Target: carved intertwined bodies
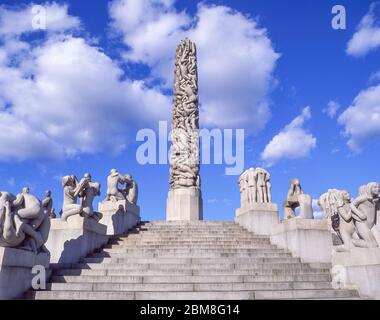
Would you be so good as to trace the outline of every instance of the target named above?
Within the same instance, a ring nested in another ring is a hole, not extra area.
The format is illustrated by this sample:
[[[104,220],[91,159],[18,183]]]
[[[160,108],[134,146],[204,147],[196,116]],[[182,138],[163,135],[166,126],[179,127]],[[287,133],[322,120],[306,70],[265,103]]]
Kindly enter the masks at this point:
[[[174,84],[174,88],[172,134],[172,153],[170,159],[170,182],[171,189],[185,187],[200,187],[199,170],[199,135],[198,131],[199,127],[198,92],[196,58],[196,47],[188,38],[181,42],[176,51],[176,64]]]
[[[333,228],[344,244],[335,248],[336,251],[347,251],[354,247],[363,247],[365,248],[378,246],[376,239],[372,231],[377,223],[377,216],[380,212],[379,195],[379,183],[372,182],[359,188],[359,196],[352,201],[348,191],[342,190],[331,189],[320,197],[318,203],[324,212],[326,219],[331,219]]]

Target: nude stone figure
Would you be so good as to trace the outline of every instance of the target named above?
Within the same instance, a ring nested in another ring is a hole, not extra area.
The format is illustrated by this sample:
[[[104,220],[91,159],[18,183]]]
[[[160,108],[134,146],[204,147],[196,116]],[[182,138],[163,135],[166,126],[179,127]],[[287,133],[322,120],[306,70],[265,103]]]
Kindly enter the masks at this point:
[[[45,198],[46,199],[42,200],[42,206],[45,214],[51,217],[52,216],[53,208],[53,201],[51,195],[51,191],[49,190],[48,189],[45,193]]]
[[[257,179],[257,175],[254,169],[252,168],[250,168],[247,173],[246,175],[248,190],[248,202],[251,203],[256,203],[258,199],[257,195],[258,191]]]
[[[364,240],[354,238],[356,231],[354,220],[351,207],[351,197],[348,191],[342,190],[331,189],[319,198],[318,204],[324,212],[326,219],[331,219],[333,229],[342,241],[343,245],[334,246],[334,250],[338,252],[347,251],[354,247],[368,247],[368,243]]]
[[[365,186],[362,186],[359,191],[360,193],[358,197],[351,203],[351,208],[354,221],[358,236],[365,241],[368,245],[368,247],[377,247],[378,245],[374,236],[371,230],[377,222],[377,216],[380,210],[379,199],[379,195],[380,189],[379,184],[375,182],[371,182]]]
[[[124,184],[126,180],[125,181],[125,177],[120,174],[116,169],[111,169],[110,174],[107,179],[107,192],[106,199],[103,201],[110,201],[108,200],[114,201],[123,200],[126,198],[125,197],[121,189],[119,189],[118,185],[120,184]]]
[[[132,175],[128,174],[125,175],[126,184],[127,188],[126,197],[129,202],[133,204],[137,204],[138,196],[138,187],[137,183],[133,180]]]
[[[63,205],[61,218],[63,221],[67,221],[68,217],[75,215],[80,215],[83,210],[83,203],[78,204],[77,201],[79,195],[84,189],[88,185],[88,181],[82,179],[80,184],[75,176],[66,176],[62,178],[63,196]]]
[[[299,218],[308,219],[313,219],[312,199],[310,195],[304,194],[303,190],[302,190],[300,182],[298,178],[291,179],[291,185],[287,195],[287,199],[284,204],[284,218],[287,219],[296,218],[295,208],[300,207],[300,213]]]
[[[40,200],[30,194],[29,188],[25,187],[22,192],[15,197],[11,193],[5,192],[0,192],[0,227],[1,231],[0,238],[0,245],[7,247],[15,247],[20,249],[27,250],[37,253],[40,251],[44,252],[48,252],[44,245],[47,240],[50,228],[50,219],[44,212]]]

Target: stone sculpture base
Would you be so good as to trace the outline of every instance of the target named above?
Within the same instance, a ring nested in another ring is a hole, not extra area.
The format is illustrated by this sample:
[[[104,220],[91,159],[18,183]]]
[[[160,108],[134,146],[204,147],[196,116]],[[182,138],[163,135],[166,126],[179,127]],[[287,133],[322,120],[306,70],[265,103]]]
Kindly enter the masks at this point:
[[[289,251],[296,257],[300,258],[302,262],[309,263],[331,263],[332,241],[331,233],[326,220],[318,220],[293,218],[288,220],[284,220],[279,224],[273,228],[271,238],[271,243]]]
[[[251,232],[260,235],[271,235],[272,230],[275,225],[279,224],[280,221],[278,209],[277,205],[272,203],[258,203],[245,206],[236,210],[235,215],[235,222],[244,227]]]
[[[194,221],[203,220],[203,206],[202,195],[200,190],[195,188],[184,188],[182,189],[174,189],[170,190],[168,194],[167,202],[166,221]]]
[[[41,253],[37,255],[32,252],[13,248],[6,248],[0,247],[0,299],[7,299],[22,298],[22,296],[32,285],[32,278],[37,275],[32,273],[32,268],[36,265],[43,266],[46,270],[46,276],[50,277],[49,264],[49,255],[45,253]]]
[[[380,248],[354,248],[347,252],[334,252],[332,257],[333,269],[333,285],[337,288],[346,289],[357,289],[361,297],[365,297],[380,300]]]
[[[92,219],[86,218],[85,218],[78,215],[69,217],[67,222],[57,219],[51,219],[51,227],[48,240],[46,246],[51,253],[51,263],[54,264],[53,267],[60,267],[64,264],[76,263],[82,258],[87,256],[90,253],[106,244],[107,244],[109,238],[107,235],[107,227],[104,225]]]
[[[98,211],[102,213],[103,217],[99,222],[107,226],[107,235],[121,235],[125,233],[130,229],[140,223],[140,207],[131,203],[126,200],[121,200],[119,201],[108,201],[100,202],[98,206]]]

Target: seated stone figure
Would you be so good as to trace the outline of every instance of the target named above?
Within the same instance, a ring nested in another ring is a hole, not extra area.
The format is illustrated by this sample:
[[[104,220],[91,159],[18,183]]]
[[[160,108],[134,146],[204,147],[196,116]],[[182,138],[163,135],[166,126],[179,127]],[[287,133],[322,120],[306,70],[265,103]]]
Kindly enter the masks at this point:
[[[115,169],[112,169],[107,179],[107,194],[106,198],[101,203],[105,203],[109,201],[116,202],[122,200],[126,200],[133,204],[137,204],[138,196],[138,186],[136,182],[135,182],[130,174],[122,175]],[[122,188],[119,188],[119,184],[123,186]]]
[[[115,202],[119,200],[123,200],[125,199],[125,195],[123,194],[123,190],[118,187],[119,184],[124,184],[125,182],[125,177],[120,174],[116,169],[111,169],[109,176],[107,178],[107,193],[106,197],[103,201],[111,201]]]
[[[333,229],[341,240],[343,244],[334,247],[335,251],[348,251],[353,247],[370,247],[371,244],[362,239],[358,238],[356,231],[355,222],[351,207],[351,198],[349,192],[345,190],[330,189],[327,193],[323,194],[319,199],[318,204],[322,209],[324,213],[324,218],[332,220],[332,227]]]
[[[15,197],[15,196],[8,192],[0,192],[0,245],[6,247],[12,247],[31,251],[35,253],[42,252],[48,252],[44,245],[47,240],[50,228],[50,221],[49,216],[45,214],[39,199],[29,193],[29,188],[25,187],[22,192]]]
[[[79,215],[84,217],[93,218],[99,221],[101,217],[101,214],[93,210],[93,201],[96,196],[100,195],[100,184],[96,182],[92,182],[91,174],[87,173],[83,177],[80,181],[74,176],[65,176],[62,180],[62,185],[64,189],[64,200],[61,219],[65,221],[71,216],[75,215]],[[80,198],[79,205],[77,202]]]
[[[288,192],[287,199],[283,205],[284,209],[284,218],[287,219],[295,218],[296,214],[295,209],[299,207],[300,209],[300,214],[297,218],[309,219],[313,219],[312,199],[310,195],[304,193],[301,186],[300,182],[298,178],[291,179],[291,184],[290,188]]]
[[[364,186],[361,186],[359,190],[359,196],[351,202],[351,208],[356,230],[359,238],[366,242],[368,247],[377,247],[378,245],[375,237],[372,230],[377,223],[377,217],[380,212],[379,195],[380,189],[379,184],[375,182],[371,182]]]

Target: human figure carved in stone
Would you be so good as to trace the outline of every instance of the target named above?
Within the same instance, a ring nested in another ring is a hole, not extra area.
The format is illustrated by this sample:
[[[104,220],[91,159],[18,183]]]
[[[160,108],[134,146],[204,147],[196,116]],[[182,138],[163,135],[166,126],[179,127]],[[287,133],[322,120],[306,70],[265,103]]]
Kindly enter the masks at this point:
[[[125,195],[123,193],[122,189],[119,189],[119,184],[125,184],[126,181],[124,176],[119,173],[116,169],[111,169],[110,174],[107,179],[107,195],[105,200],[103,201],[110,201],[108,200],[114,201],[123,200],[125,199]]]
[[[268,175],[267,171],[261,168],[258,168],[254,171],[256,172],[257,180],[257,190],[258,198],[257,202],[262,203],[268,203],[267,185],[268,179]]]
[[[101,213],[94,211],[93,204],[93,202],[96,196],[100,196],[100,187],[101,189],[100,183],[92,181],[92,177],[90,173],[86,173],[80,183],[81,183],[85,186],[83,190],[79,193],[79,195],[81,199],[82,208],[82,213],[81,213],[84,217],[93,218],[97,221],[99,221],[102,217]]]
[[[47,240],[50,228],[50,221],[49,216],[45,215],[40,200],[30,194],[29,188],[25,187],[22,192],[15,197],[15,196],[8,192],[0,192],[0,245],[6,247],[13,247],[34,252],[34,253],[43,252],[48,252],[44,245]]]
[[[378,245],[374,236],[372,232],[372,228],[376,225],[377,221],[377,216],[380,210],[379,199],[379,195],[380,189],[379,184],[375,182],[371,182],[365,186],[360,187],[359,195],[351,204],[351,208],[354,221],[358,236],[365,241],[368,245],[368,247],[377,247]]]
[[[304,194],[300,182],[298,178],[291,179],[291,185],[287,195],[287,199],[284,204],[284,219],[290,219],[296,217],[295,209],[300,206],[300,213],[299,218],[308,219],[313,219],[312,199],[310,195]]]
[[[256,203],[257,201],[257,195],[258,191],[257,184],[257,176],[255,171],[254,168],[250,168],[245,176],[247,180],[248,192],[248,203]]]
[[[61,217],[62,221],[67,221],[68,217],[75,215],[80,215],[83,211],[83,200],[78,205],[77,201],[79,194],[84,191],[84,190],[88,185],[88,179],[82,179],[80,183],[77,178],[73,175],[69,176],[65,176],[62,178],[63,196],[63,205]]]
[[[125,175],[126,183],[126,197],[129,202],[133,204],[137,204],[138,196],[138,187],[137,183],[133,180],[133,178],[131,174],[127,174]]]
[[[53,201],[51,195],[51,191],[49,190],[48,189],[45,193],[45,198],[46,199],[42,200],[42,205],[45,214],[51,217],[53,209]]]
[[[245,175],[241,175],[243,176],[240,176],[238,184],[239,184],[240,196],[240,200],[241,206],[243,206],[248,203],[248,185],[247,176]]]
[[[199,138],[198,134],[199,126],[198,93],[197,75],[196,54],[196,47],[188,38],[181,42],[176,51],[176,68],[174,76],[174,90],[173,111],[172,134],[172,143],[170,167],[170,178],[169,180],[171,189],[182,188],[200,188],[199,169]]]
[[[271,188],[270,179],[270,175],[265,169],[261,168],[249,168],[241,175],[239,179],[239,183],[241,194],[241,205],[259,203],[272,203]]]
[[[349,251],[353,247],[367,247],[370,245],[364,240],[355,238],[356,229],[351,207],[351,197],[348,191],[344,190],[329,189],[327,193],[323,194],[319,199],[318,204],[322,209],[324,213],[324,217],[331,220],[333,229],[342,241],[343,245],[336,246],[334,247],[335,251]]]

